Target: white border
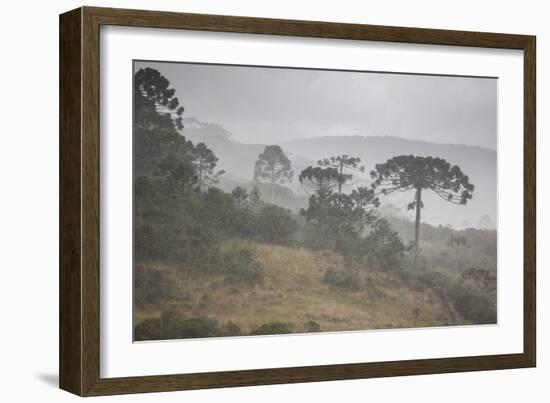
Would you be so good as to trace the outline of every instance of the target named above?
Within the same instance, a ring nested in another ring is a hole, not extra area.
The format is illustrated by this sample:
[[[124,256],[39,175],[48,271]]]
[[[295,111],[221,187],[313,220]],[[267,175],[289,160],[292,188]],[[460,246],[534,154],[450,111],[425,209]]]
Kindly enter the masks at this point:
[[[100,377],[115,377],[348,363],[512,353],[521,353],[523,349],[523,205],[523,130],[523,53],[519,51],[302,38],[103,26],[100,33],[101,65],[101,226]],[[188,340],[132,344],[132,269],[131,264],[132,146],[132,59],[305,67],[398,72],[490,76],[499,77],[498,151],[498,176],[515,185],[512,192],[505,186],[498,186],[499,239],[498,244],[499,325],[399,330]]]

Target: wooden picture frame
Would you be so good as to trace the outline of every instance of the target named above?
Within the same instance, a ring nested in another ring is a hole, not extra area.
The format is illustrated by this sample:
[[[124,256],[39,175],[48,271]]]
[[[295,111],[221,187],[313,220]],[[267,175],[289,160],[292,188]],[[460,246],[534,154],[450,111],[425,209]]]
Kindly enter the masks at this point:
[[[534,36],[319,22],[101,8],[82,7],[60,15],[60,345],[60,388],[81,396],[102,395],[320,381],[532,367],[536,366],[536,170],[535,123],[536,83],[535,72],[536,48]],[[115,378],[100,378],[100,282],[99,269],[100,225],[99,118],[100,28],[103,24],[124,26],[326,38],[523,50],[524,70],[524,269],[524,300],[523,353],[496,355],[282,368]]]

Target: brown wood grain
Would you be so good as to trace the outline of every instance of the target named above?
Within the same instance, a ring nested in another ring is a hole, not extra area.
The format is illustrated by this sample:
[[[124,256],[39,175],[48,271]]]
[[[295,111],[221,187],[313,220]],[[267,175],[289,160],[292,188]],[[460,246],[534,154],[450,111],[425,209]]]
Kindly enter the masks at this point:
[[[531,367],[536,365],[536,150],[535,137],[536,89],[535,36],[456,31],[242,17],[84,7],[60,15],[60,358],[60,388],[82,396],[270,384],[321,381]],[[524,53],[524,346],[523,354],[513,354],[285,368],[121,378],[100,378],[100,281],[99,252],[100,242],[99,219],[100,215],[99,56],[99,31],[101,25],[113,25],[327,38],[494,48],[522,49]]]
[[[524,49],[524,356],[531,366],[536,366],[536,41],[535,37],[531,37]]]
[[[59,89],[60,93],[59,116],[60,133],[59,144],[59,173],[60,185],[59,224],[60,228],[59,249],[59,324],[60,328],[59,353],[59,377],[60,387],[77,394],[81,394],[82,361],[81,354],[83,347],[81,340],[82,329],[81,298],[81,268],[80,264],[81,250],[81,182],[80,169],[81,147],[81,112],[82,108],[80,92],[81,72],[81,42],[80,27],[81,9],[60,16],[60,52]]]

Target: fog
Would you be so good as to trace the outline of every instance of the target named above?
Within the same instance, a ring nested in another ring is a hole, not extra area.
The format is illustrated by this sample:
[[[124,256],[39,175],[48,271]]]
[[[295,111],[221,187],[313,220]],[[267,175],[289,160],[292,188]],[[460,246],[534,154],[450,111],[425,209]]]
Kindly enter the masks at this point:
[[[221,124],[232,133],[235,140],[245,143],[280,143],[301,138],[348,135],[386,135],[431,142],[473,145],[496,149],[497,141],[497,79],[447,76],[392,74],[317,70],[169,63],[135,62],[135,69],[147,66],[157,69],[169,79],[186,111],[184,115],[196,117],[202,121]]]

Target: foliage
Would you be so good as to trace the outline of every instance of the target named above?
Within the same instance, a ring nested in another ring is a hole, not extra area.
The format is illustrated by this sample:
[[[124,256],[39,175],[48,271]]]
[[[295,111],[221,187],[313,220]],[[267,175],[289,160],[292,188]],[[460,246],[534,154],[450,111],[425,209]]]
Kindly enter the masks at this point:
[[[319,160],[317,167],[309,166],[300,172],[299,179],[301,185],[310,195],[307,209],[302,209],[301,213],[306,219],[313,236],[308,234],[306,238],[310,241],[314,239],[317,247],[326,248],[334,248],[347,255],[352,251],[357,252],[358,241],[362,236],[364,229],[374,218],[372,209],[379,206],[379,201],[373,189],[358,187],[349,194],[342,193],[342,187],[348,182],[353,180],[352,172],[363,172],[365,168],[359,165],[361,159],[347,155],[341,155]]]
[[[442,226],[433,226],[423,222],[421,226],[422,238],[422,248],[418,263],[419,268],[423,267],[427,269],[452,272],[460,274],[462,270],[472,267],[482,268],[496,273],[497,255],[497,232],[493,230],[483,230],[471,228],[463,230],[455,230],[450,227]],[[403,218],[395,216],[387,216],[388,220],[406,244],[414,238],[414,231],[415,223]],[[448,246],[448,240],[453,237],[462,237],[466,239],[467,248],[461,248],[457,253]],[[413,265],[412,256],[406,254],[405,261]],[[460,269],[457,270],[457,263]]]
[[[138,339],[137,330],[141,326],[140,340],[148,340],[189,338],[210,337],[218,336],[222,335],[222,331],[218,326],[217,321],[213,319],[205,317],[194,317],[188,318],[179,311],[178,307],[172,306],[162,311],[159,319],[145,319],[136,326],[136,339]],[[158,327],[153,331],[153,324]]]
[[[321,332],[321,327],[317,322],[313,321],[309,321],[304,324],[304,329],[306,333],[312,333]]]
[[[425,157],[409,155],[401,155],[390,159],[382,164],[376,164],[375,170],[371,171],[371,176],[374,180],[374,187],[384,194],[388,194],[397,191],[402,191],[422,189],[430,189],[445,200],[457,204],[466,204],[472,197],[474,186],[469,183],[469,179],[458,166],[452,165],[442,158]]]
[[[257,213],[256,224],[256,229],[259,239],[265,242],[279,244],[287,244],[292,238],[292,234],[294,234],[298,228],[298,223],[293,217],[291,211],[275,205],[270,204],[265,206]]]
[[[468,245],[467,241],[465,236],[462,236],[453,234],[449,239],[446,244],[448,246],[452,248],[460,248],[467,247]]]
[[[196,317],[198,318],[191,318],[187,319],[183,318],[179,319],[177,323],[177,333],[175,338],[194,338],[213,337],[223,335],[219,328],[216,320],[209,318]]]
[[[492,271],[481,269],[471,268],[461,273],[461,279],[464,283],[468,283],[477,288],[489,292],[496,292],[497,284],[496,273]]]
[[[378,198],[375,194],[375,191],[366,187],[358,187],[352,190],[350,197],[353,201],[354,205],[358,208],[362,209],[366,209],[374,207],[380,207],[380,202]]]
[[[136,72],[134,76],[134,157],[141,163],[134,168],[138,174],[150,173],[155,169],[159,159],[163,158],[168,148],[173,148],[174,144],[179,141],[180,136],[177,130],[183,128],[182,119],[184,108],[179,105],[179,101],[175,94],[175,90],[169,87],[169,81],[155,69],[145,68]]]
[[[310,245],[324,248],[329,247],[341,252],[348,261],[355,260],[364,260],[367,256],[370,263],[377,268],[386,270],[390,267],[399,267],[404,248],[400,238],[387,221],[376,218],[373,209],[379,206],[380,202],[373,189],[365,187],[358,187],[349,194],[342,193],[342,186],[353,179],[352,171],[364,172],[364,168],[358,166],[360,159],[346,155],[342,155],[318,161],[319,167],[308,167],[301,172],[299,179],[303,187],[311,193],[307,209],[303,209],[301,213],[305,217],[314,236],[306,236]],[[365,238],[364,234],[367,227],[372,227],[370,232]],[[338,192],[332,192],[338,186]]]
[[[328,158],[323,159],[318,161],[318,165],[324,167],[331,167],[337,170],[338,175],[337,177],[338,189],[338,193],[342,195],[342,187],[352,180],[353,175],[345,172],[351,171],[364,172],[365,168],[359,165],[361,161],[359,157],[353,157],[345,154],[343,155],[335,156]]]
[[[138,116],[137,122],[140,127],[151,126],[158,117],[157,114],[170,115],[175,114],[175,123],[178,129],[183,128],[181,121],[184,108],[180,106],[178,98],[174,96],[175,90],[169,87],[170,83],[159,71],[151,68],[145,68],[136,72],[134,78],[134,97],[135,107],[143,113]]]
[[[242,333],[240,327],[233,322],[232,321],[228,321],[221,329],[221,335],[226,337],[231,336],[238,336],[242,335]]]
[[[496,323],[496,277],[493,272],[485,270],[472,268],[464,272],[458,277],[456,275],[444,272],[428,270],[419,270],[402,273],[402,278],[412,287],[420,292],[432,291],[444,302],[461,317],[470,323],[481,324],[487,324]]]
[[[402,155],[391,158],[382,164],[377,164],[371,174],[374,181],[372,186],[385,196],[396,191],[404,192],[410,190],[415,190],[413,201],[407,205],[408,209],[416,209],[414,251],[414,262],[416,267],[418,257],[421,209],[423,205],[422,196],[422,190],[431,190],[446,201],[456,204],[465,205],[472,197],[474,186],[470,183],[468,178],[457,165],[452,165],[442,158],[425,157],[409,155]]]
[[[136,341],[157,340],[165,340],[183,338],[197,338],[223,336],[236,336],[241,335],[241,330],[234,322],[228,321],[224,326],[219,326],[216,320],[204,317],[195,317],[187,318],[176,309],[172,307],[165,310],[161,313],[160,318],[149,318],[140,322],[135,326],[134,333],[134,337]]]
[[[462,273],[457,284],[449,290],[457,310],[460,314],[473,323],[479,324],[486,323],[496,323],[497,319],[497,308],[496,304],[497,292],[497,286],[496,273],[491,271],[482,269],[470,268]]]
[[[339,174],[337,169],[330,167],[326,168],[310,166],[303,170],[302,170],[299,176],[299,181],[302,186],[308,193],[316,195],[319,199],[323,199],[331,194],[333,189],[337,188],[339,181]]]
[[[238,186],[233,189],[231,193],[237,204],[241,207],[248,207],[249,203],[250,203],[249,196],[246,189],[244,187]]]
[[[306,219],[310,226],[310,230],[316,233],[322,242],[318,246],[323,247],[335,248],[337,244],[342,244],[342,239],[358,238],[364,226],[363,215],[363,210],[354,208],[353,202],[349,196],[344,194],[330,193],[327,197],[322,197],[315,195],[310,195],[308,208],[301,211],[301,213]]]
[[[194,187],[198,182],[198,176],[192,161],[192,144],[187,143],[186,147],[189,151],[182,158],[182,155],[175,152],[170,152],[158,163],[158,174],[166,179],[171,186],[171,192],[180,189],[183,191]]]
[[[224,262],[222,271],[226,276],[225,280],[227,283],[252,286],[262,281],[262,276],[260,267],[257,262],[253,253],[250,249],[243,248],[239,250],[226,252],[223,257]]]
[[[328,285],[345,291],[359,291],[362,286],[362,282],[360,278],[356,272],[349,270],[340,270],[330,269],[325,272],[323,278],[323,282]]]
[[[195,169],[197,173],[197,181],[199,189],[201,190],[210,185],[218,183],[218,178],[226,172],[222,170],[215,173],[214,170],[216,167],[218,159],[210,149],[202,142],[196,145],[193,151],[194,161],[193,161]]]
[[[255,210],[256,210],[261,207],[262,203],[261,199],[261,195],[260,191],[257,186],[254,185],[252,190],[250,194],[250,207]]]
[[[465,282],[460,282],[449,289],[449,293],[455,308],[459,314],[472,323],[479,324],[495,324],[497,320],[496,299],[496,293],[488,293],[481,289]]]
[[[403,255],[405,250],[405,246],[402,241],[397,232],[393,230],[391,226],[387,220],[383,218],[378,218],[373,224],[370,233],[365,239],[364,243],[368,259],[370,266],[376,269],[385,271],[401,269],[403,264]]]
[[[267,145],[261,155],[260,153],[254,167],[254,180],[258,182],[269,182],[271,185],[271,203],[274,199],[274,187],[276,183],[283,183],[290,182],[293,176],[293,172],[291,168],[291,163],[287,156],[284,153],[280,146],[276,145]]]
[[[173,279],[168,276],[164,271],[137,264],[134,270],[134,303],[138,306],[156,305],[161,303],[174,297],[175,290],[173,284]]]
[[[373,186],[358,186],[346,192],[345,187],[354,183],[354,174],[364,172],[358,157],[340,155],[318,160],[318,166],[309,166],[302,170],[298,179],[308,195],[308,206],[297,213],[273,204],[275,190],[280,205],[284,194],[295,195],[291,189],[282,185],[291,181],[293,176],[290,161],[278,145],[266,146],[254,166],[255,186],[245,185],[228,187],[229,179],[217,185],[223,171],[218,168],[218,158],[205,142],[195,144],[183,136],[182,109],[168,80],[152,68],[137,71],[135,78],[134,163],[134,298],[143,318],[161,311],[158,318],[145,319],[135,325],[135,340],[149,340],[242,335],[255,321],[244,324],[238,320],[219,322],[204,315],[205,309],[216,298],[211,295],[217,288],[208,288],[201,297],[188,288],[189,278],[220,288],[226,286],[232,299],[241,296],[285,301],[287,291],[301,288],[287,285],[302,282],[305,278],[276,266],[287,275],[287,284],[279,293],[272,289],[273,272],[258,251],[270,247],[275,260],[293,268],[304,254],[333,256],[333,262],[315,264],[306,281],[313,281],[327,293],[337,293],[338,298],[355,298],[354,304],[367,295],[369,305],[390,301],[384,289],[390,286],[377,279],[397,278],[413,292],[421,293],[423,298],[438,298],[455,317],[448,320],[453,323],[490,323],[496,316],[496,231],[460,230],[422,224],[423,248],[419,267],[403,270],[409,259],[402,237],[418,239],[422,190],[432,190],[447,201],[463,205],[472,198],[473,187],[460,169],[439,158],[406,156],[394,157],[372,171]],[[418,211],[416,224],[394,217],[389,220],[381,217],[379,196],[397,191],[415,190],[414,201],[408,206]],[[295,330],[289,322],[275,321],[253,326],[251,334],[273,334],[297,331],[318,332],[322,326],[309,318],[317,319],[325,329],[326,319],[315,312],[294,322],[302,324]],[[407,321],[427,320],[429,308],[408,307],[404,310]],[[296,260],[284,262],[277,254],[283,249]],[[271,191],[271,204],[261,197],[260,191],[265,194]],[[452,262],[461,269],[451,273]]]

